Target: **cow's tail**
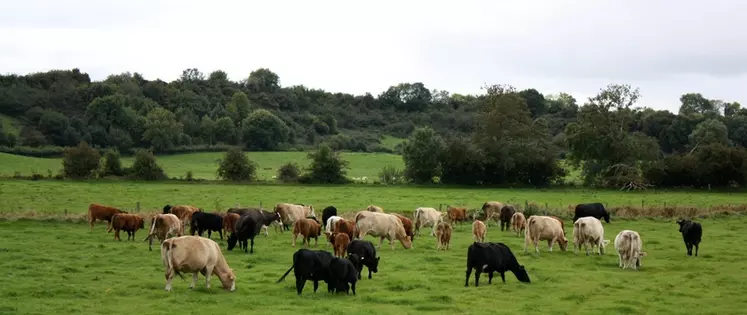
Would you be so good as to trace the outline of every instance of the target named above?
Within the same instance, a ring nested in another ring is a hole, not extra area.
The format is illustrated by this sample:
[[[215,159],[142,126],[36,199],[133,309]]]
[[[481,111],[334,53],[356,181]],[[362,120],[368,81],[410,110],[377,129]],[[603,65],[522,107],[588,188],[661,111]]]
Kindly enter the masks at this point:
[[[117,218],[118,214],[119,213],[115,213],[111,218],[111,223],[110,221],[109,227],[107,231],[107,233],[108,233],[112,232],[113,228],[113,224],[115,219]]]
[[[180,272],[180,271],[175,269],[173,265],[172,258],[172,250],[175,246],[172,239],[166,240],[161,244],[161,251],[162,259],[164,263],[168,270],[173,270],[180,278],[184,279],[184,276]]]
[[[414,222],[415,227],[418,227],[418,223],[420,222],[420,218],[422,215],[422,211],[418,210],[415,211],[414,220],[413,224]]]
[[[361,217],[362,216],[363,216],[366,214],[362,211],[357,214],[356,215],[354,219],[355,223],[357,224]]]
[[[295,260],[294,262],[290,268],[286,271],[284,275],[279,278],[276,282],[277,283],[278,283],[282,282],[285,278],[290,272],[290,271],[294,269],[295,265]]]
[[[637,241],[637,237],[635,235],[627,234],[627,235],[629,239],[628,240],[629,246],[628,253],[633,253],[633,252],[635,249]]]

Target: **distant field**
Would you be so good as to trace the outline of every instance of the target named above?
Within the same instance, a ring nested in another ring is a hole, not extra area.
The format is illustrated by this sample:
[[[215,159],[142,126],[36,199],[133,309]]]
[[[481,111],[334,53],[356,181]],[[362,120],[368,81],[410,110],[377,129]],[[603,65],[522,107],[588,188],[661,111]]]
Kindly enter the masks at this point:
[[[437,252],[435,238],[425,235],[416,236],[413,249],[406,250],[397,242],[393,252],[387,242],[376,252],[381,259],[378,272],[369,279],[365,266],[355,296],[327,294],[325,282],[321,282],[317,292],[313,294],[313,283],[308,281],[300,298],[296,295],[293,272],[280,284],[274,283],[291,265],[293,252],[303,245],[291,248],[291,233],[278,234],[270,228],[270,236],[257,236],[254,254],[226,250],[226,243],[214,235],[236,277],[236,292],[223,291],[216,276],[211,279],[211,289],[205,289],[205,278],[200,274],[194,290],[188,290],[192,274],[185,274],[185,280],[175,277],[172,292],[165,292],[164,270],[158,247],[148,252],[143,229],[137,232],[136,241],[128,241],[124,231],[122,241],[113,241],[113,233],[107,234],[102,223],[90,234],[86,224],[25,221],[0,221],[1,280],[8,285],[0,286],[0,314],[117,314],[123,311],[134,314],[194,313],[257,314],[269,312],[277,314],[479,314],[686,314],[695,310],[699,314],[737,314],[747,307],[747,297],[737,293],[747,291],[747,275],[744,271],[745,251],[734,250],[747,241],[743,232],[747,219],[743,216],[702,220],[704,234],[699,257],[686,256],[685,247],[674,223],[647,220],[619,221],[605,225],[605,239],[612,240],[621,229],[633,229],[640,233],[648,256],[643,258],[641,271],[620,269],[612,243],[603,256],[587,256],[583,253],[573,254],[572,245],[563,253],[556,244],[553,252],[548,252],[546,242],[539,242],[540,253],[523,254],[523,239],[496,227],[488,228],[487,241],[506,243],[527,270],[532,283],[520,283],[512,273],[506,273],[506,284],[497,273],[489,285],[487,274],[482,274],[479,287],[474,287],[474,272],[469,280],[469,287],[464,287],[466,252],[472,241],[469,225],[457,226],[449,250]],[[332,250],[320,239],[317,249]],[[372,236],[364,238],[379,243]]]

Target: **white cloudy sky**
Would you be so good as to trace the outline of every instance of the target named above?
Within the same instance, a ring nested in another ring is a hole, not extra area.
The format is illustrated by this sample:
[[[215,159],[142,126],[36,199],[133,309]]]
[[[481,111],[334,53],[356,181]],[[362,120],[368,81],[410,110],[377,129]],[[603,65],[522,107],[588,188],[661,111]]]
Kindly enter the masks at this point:
[[[676,111],[682,93],[699,92],[710,98],[747,104],[747,20],[743,18],[747,2],[736,0],[697,1],[693,0],[593,0],[377,1],[303,1],[275,0],[271,1],[47,0],[1,1],[0,7],[0,73],[24,73],[77,67],[99,81],[109,74],[129,71],[142,73],[146,78],[170,81],[178,77],[184,68],[196,67],[206,74],[221,68],[234,80],[246,77],[254,68],[267,67],[279,74],[282,85],[301,84],[334,92],[378,94],[389,86],[401,82],[423,82],[428,87],[460,93],[479,93],[483,84],[509,83],[521,89],[533,87],[544,93],[569,92],[581,102],[609,83],[627,83],[641,88],[641,105]]]

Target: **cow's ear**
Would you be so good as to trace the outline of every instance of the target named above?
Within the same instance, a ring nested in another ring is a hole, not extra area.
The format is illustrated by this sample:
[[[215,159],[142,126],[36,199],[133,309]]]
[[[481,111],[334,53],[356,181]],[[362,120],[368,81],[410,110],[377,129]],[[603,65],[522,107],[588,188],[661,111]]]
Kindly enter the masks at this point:
[[[640,252],[639,256],[640,255],[642,257],[647,256],[647,252]]]

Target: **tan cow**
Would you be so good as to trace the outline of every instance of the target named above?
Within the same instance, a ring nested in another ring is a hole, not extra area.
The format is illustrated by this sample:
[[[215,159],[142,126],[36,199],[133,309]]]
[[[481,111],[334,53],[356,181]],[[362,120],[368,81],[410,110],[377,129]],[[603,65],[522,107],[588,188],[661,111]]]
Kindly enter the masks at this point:
[[[438,250],[444,249],[445,250],[449,248],[452,233],[453,229],[451,223],[442,222],[437,225],[436,229],[437,249]]]
[[[411,238],[407,236],[402,222],[395,216],[391,214],[365,211],[361,211],[356,216],[356,227],[358,230],[358,238],[360,239],[367,235],[371,235],[375,237],[380,237],[380,242],[377,248],[380,248],[385,238],[389,240],[391,245],[392,250],[394,250],[394,239],[399,240],[405,249],[410,249],[412,246]]]
[[[490,220],[495,218],[497,220],[501,210],[504,206],[504,204],[500,202],[496,201],[488,201],[483,204],[483,205],[481,209],[484,213],[486,220],[486,225],[489,226]]]
[[[600,220],[594,217],[589,216],[577,219],[574,224],[573,238],[574,244],[574,254],[581,248],[582,244],[586,251],[586,255],[589,255],[589,246],[591,246],[593,251],[596,245],[597,249],[596,253],[600,255],[604,255],[604,249],[610,241],[608,240],[604,240],[604,229]]]
[[[628,230],[624,230],[619,232],[614,241],[614,245],[619,257],[619,267],[623,269],[632,268],[637,271],[641,266],[641,257],[647,256],[646,252],[642,251],[642,240],[640,236],[636,231]]]
[[[530,243],[534,244],[535,250],[539,254],[539,249],[538,244],[540,240],[548,240],[549,251],[552,252],[553,245],[556,241],[560,246],[562,251],[566,251],[568,242],[563,233],[560,223],[555,219],[548,216],[540,216],[534,215],[529,218],[527,224],[527,228],[525,232],[524,253],[527,253],[527,248]]]
[[[461,223],[467,220],[467,209],[463,207],[453,207],[449,205],[447,205],[447,216],[452,225],[457,222]]]
[[[191,227],[191,221],[193,213],[201,211],[200,209],[194,206],[190,205],[178,205],[172,206],[167,204],[163,209],[163,214],[171,213],[177,216],[184,225],[185,229]]]
[[[514,213],[511,219],[511,228],[515,231],[517,236],[521,236],[523,232],[525,235],[525,231],[527,224],[526,218],[522,212],[517,212],[515,213]],[[561,229],[562,227],[562,222],[561,224]]]
[[[304,247],[308,247],[310,244],[310,239],[313,238],[315,239],[314,247],[316,247],[318,243],[318,238],[321,234],[321,226],[315,219],[309,219],[303,218],[295,221],[293,225],[292,236],[292,247],[296,247],[296,240],[299,234],[303,236],[303,243]]]
[[[473,240],[477,242],[484,242],[486,235],[487,230],[486,226],[483,222],[479,220],[475,220],[472,225],[472,230]]]
[[[443,221],[444,213],[438,211],[434,208],[430,207],[420,207],[415,210],[414,215],[415,234],[419,235],[419,231],[421,227],[427,227],[431,226],[432,230],[431,235],[435,236],[436,227],[438,223]]]
[[[274,208],[274,212],[279,214],[280,218],[282,224],[286,226],[292,226],[296,220],[303,219],[310,217],[316,217],[313,206],[309,205],[284,203],[277,203]],[[280,231],[282,232],[284,231],[283,226],[281,226]]]
[[[378,212],[383,213],[384,211],[381,207],[374,205],[369,205],[366,209],[367,211],[374,212]]]
[[[149,240],[149,251],[152,251],[152,245],[153,237],[156,236],[160,243],[170,237],[177,237],[183,235],[183,226],[177,216],[173,214],[157,214],[151,218],[150,231],[148,236],[142,241]]]
[[[235,277],[233,269],[230,268],[225,259],[218,244],[211,239],[198,236],[187,235],[168,239],[161,244],[161,257],[165,270],[166,282],[165,291],[171,291],[171,284],[175,274],[183,278],[180,272],[191,272],[193,275],[190,289],[194,288],[198,276],[198,272],[203,274],[206,279],[206,288],[210,289],[210,279],[211,275],[216,275],[220,280],[224,289],[231,291],[235,291]]]

